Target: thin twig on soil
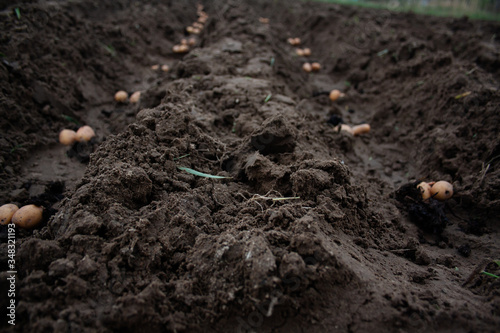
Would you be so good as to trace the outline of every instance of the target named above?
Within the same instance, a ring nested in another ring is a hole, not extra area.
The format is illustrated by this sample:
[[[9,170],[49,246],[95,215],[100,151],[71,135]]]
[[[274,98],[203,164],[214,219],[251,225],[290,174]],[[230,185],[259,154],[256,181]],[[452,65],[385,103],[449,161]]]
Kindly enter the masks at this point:
[[[186,154],[184,155],[183,155],[179,157],[173,158],[173,161],[176,161],[186,157],[190,156],[190,154]]]
[[[490,164],[486,164],[488,165],[485,167],[485,163],[483,161],[482,165],[482,169],[480,175],[481,175],[479,183],[481,185],[483,183],[485,176],[488,171],[490,167]]]
[[[291,200],[300,199],[300,197],[270,197],[264,196],[257,194],[255,194],[250,200],[250,201],[260,199],[267,200],[278,201]]]

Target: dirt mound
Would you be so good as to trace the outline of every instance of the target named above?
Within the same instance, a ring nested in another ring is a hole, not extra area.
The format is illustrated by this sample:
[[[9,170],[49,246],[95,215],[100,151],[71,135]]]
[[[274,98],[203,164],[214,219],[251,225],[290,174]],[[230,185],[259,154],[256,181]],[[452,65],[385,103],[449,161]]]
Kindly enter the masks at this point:
[[[8,201],[10,192],[16,188],[7,180],[16,176],[16,170],[29,153],[37,150],[39,155],[50,153],[45,147],[56,144],[60,129],[77,127],[87,123],[96,130],[101,139],[112,133],[117,133],[134,120],[136,109],[133,105],[116,105],[112,98],[116,91],[123,89],[130,91],[144,89],[143,81],[163,76],[150,70],[152,64],[165,62],[176,39],[183,35],[182,28],[187,18],[195,19],[197,14],[186,9],[195,4],[187,2],[174,8],[167,6],[155,6],[154,2],[141,4],[128,1],[116,1],[111,4],[87,1],[68,4],[60,2],[23,4],[18,7],[12,5],[0,14],[0,42],[2,46],[0,68],[1,81],[5,83],[0,94],[1,129],[4,134],[0,142],[0,163],[2,167],[1,188],[0,194],[3,201]],[[15,15],[14,8],[20,8],[20,19]],[[167,63],[173,63],[173,59],[169,59]],[[156,22],[154,27],[149,22]]]
[[[498,284],[492,275],[498,274],[498,176],[498,82],[494,74],[499,47],[493,36],[499,24],[427,17],[322,4],[214,1],[205,5],[210,18],[199,38],[198,46],[182,57],[169,52],[183,35],[183,28],[196,19],[196,4],[118,2],[110,6],[82,0],[70,12],[69,5],[37,3],[24,6],[27,18],[46,12],[54,16],[49,30],[37,31],[34,23],[25,22],[29,38],[49,39],[68,28],[69,32],[56,43],[66,52],[55,59],[35,59],[38,48],[22,49],[21,35],[14,34],[3,64],[7,88],[4,101],[16,103],[15,88],[23,87],[16,71],[26,72],[27,61],[13,72],[13,59],[24,50],[47,77],[65,56],[74,76],[64,77],[62,68],[56,73],[60,86],[40,79],[45,98],[25,100],[24,108],[54,110],[52,119],[33,111],[31,127],[16,126],[5,142],[27,142],[34,135],[33,145],[45,145],[50,141],[39,133],[43,129],[55,138],[61,126],[70,124],[63,114],[97,126],[100,137],[82,178],[61,177],[76,184],[59,203],[49,202],[55,213],[42,228],[18,233],[17,326],[30,331],[257,331],[293,332],[374,329],[382,331],[494,331],[498,325]],[[400,204],[401,188],[412,194],[416,179],[451,181],[457,193],[446,203],[431,202],[440,224],[421,228],[412,221],[410,205]],[[322,66],[320,73],[306,74],[300,70],[304,61],[285,40],[299,35]],[[333,115],[349,124],[370,123],[373,131],[358,137],[334,130],[327,120]],[[119,87],[143,91],[139,105],[118,105],[108,100]],[[19,183],[3,179],[11,189],[2,191],[3,199],[22,203],[35,197],[35,187],[19,191]],[[100,47],[90,59],[83,55],[96,42],[77,27],[108,37],[113,48]],[[2,163],[23,163],[23,153],[12,157],[6,144]],[[170,73],[151,73],[150,63],[171,63]],[[347,95],[333,104],[323,92],[338,88]],[[4,16],[2,24],[11,31],[20,24],[15,16]],[[36,94],[37,86],[27,86],[20,92]],[[81,74],[86,88],[70,80]],[[70,48],[72,35],[84,38]],[[6,244],[1,243],[2,259],[7,259]],[[259,22],[259,17],[270,17],[270,24]],[[47,185],[38,193],[55,189]],[[473,45],[479,54],[469,52]]]

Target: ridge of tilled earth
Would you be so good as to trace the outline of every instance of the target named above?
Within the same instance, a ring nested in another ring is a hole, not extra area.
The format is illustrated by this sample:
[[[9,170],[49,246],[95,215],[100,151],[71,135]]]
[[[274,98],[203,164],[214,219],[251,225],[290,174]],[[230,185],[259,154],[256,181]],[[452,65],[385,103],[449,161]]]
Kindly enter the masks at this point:
[[[348,169],[337,158],[319,159],[320,152],[308,153],[308,147],[296,147],[297,136],[302,135],[295,126],[300,120],[292,101],[283,95],[266,104],[262,102],[268,90],[287,92],[284,87],[273,86],[269,80],[244,77],[253,71],[248,67],[237,77],[224,67],[208,68],[222,58],[231,58],[228,62],[243,63],[254,57],[257,48],[265,59],[272,58],[264,40],[252,44],[255,50],[242,50],[238,41],[227,38],[185,59],[177,68],[180,77],[202,72],[199,68],[207,67],[208,76],[177,80],[167,86],[168,95],[160,106],[142,110],[126,131],[106,141],[92,157],[84,178],[76,191],[50,223],[42,239],[33,238],[23,243],[20,249],[23,274],[30,273],[21,281],[19,316],[27,318],[36,310],[41,322],[30,323],[35,327],[48,323],[41,313],[45,307],[36,300],[50,295],[59,318],[69,319],[74,326],[94,326],[111,329],[159,329],[166,326],[173,330],[193,329],[203,321],[219,319],[231,309],[242,316],[257,308],[266,308],[265,316],[272,316],[275,307],[297,310],[321,296],[313,285],[336,284],[345,292],[359,285],[359,279],[344,261],[339,246],[332,237],[335,228],[357,222],[367,203],[361,190],[351,185]],[[218,104],[235,103],[246,112],[259,114],[251,121],[236,120],[235,141],[231,145],[207,134],[205,126],[212,123],[211,114],[196,105],[204,99],[217,100],[216,95],[222,96]],[[215,182],[180,172],[179,164],[204,172],[232,176],[233,180]],[[231,19],[234,30],[249,40],[271,35],[265,25],[246,31]],[[300,201],[273,202],[261,196],[279,197],[292,195],[301,197]],[[270,73],[273,68],[258,63],[253,66]],[[30,290],[23,289],[23,285],[30,283]]]
[[[398,210],[381,198],[380,202],[369,202],[364,187],[354,184],[351,172],[336,153],[348,138],[338,134],[331,146],[309,134],[303,110],[288,96],[295,96],[286,79],[270,80],[284,66],[295,66],[283,51],[270,47],[283,41],[267,26],[250,23],[247,17],[258,17],[250,10],[227,6],[220,14],[220,23],[211,22],[206,31],[206,45],[185,57],[176,69],[179,79],[149,90],[145,95],[166,94],[160,105],[144,109],[137,114],[137,121],[120,134],[107,140],[91,158],[85,177],[48,226],[35,236],[21,242],[20,251],[18,317],[33,320],[20,322],[21,326],[37,331],[49,330],[156,331],[180,331],[229,329],[252,330],[278,329],[298,331],[321,320],[329,314],[340,330],[358,330],[376,326],[379,330],[436,328],[454,319],[452,327],[489,328],[492,324],[487,314],[490,309],[477,297],[464,293],[458,283],[448,286],[448,297],[437,296],[401,278],[400,268],[409,263],[407,270],[417,280],[432,277],[457,280],[453,273],[415,265],[402,257],[383,254],[384,249],[409,248],[414,254],[413,262],[428,263],[428,256],[415,241],[406,241]],[[178,165],[233,178],[215,181],[180,172]],[[374,205],[387,205],[387,217],[374,212]],[[301,198],[273,202],[271,198],[296,196]],[[274,68],[268,64],[273,56],[277,60]],[[269,103],[263,101],[272,90],[273,95]],[[469,310],[470,317],[454,317]]]

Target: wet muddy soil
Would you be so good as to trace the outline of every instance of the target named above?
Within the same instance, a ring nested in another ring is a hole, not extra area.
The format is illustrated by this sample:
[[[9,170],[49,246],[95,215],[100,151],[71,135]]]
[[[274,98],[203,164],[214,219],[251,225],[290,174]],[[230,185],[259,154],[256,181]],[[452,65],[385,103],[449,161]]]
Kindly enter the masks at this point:
[[[500,55],[498,23],[420,16],[416,14],[293,1],[216,1],[203,3],[209,18],[190,51],[179,56],[171,48],[189,36],[185,29],[198,18],[196,1],[77,1],[22,1],[15,4],[0,3],[0,127],[1,203],[37,204],[45,207],[43,224],[32,230],[16,229],[16,326],[9,325],[4,314],[0,326],[5,331],[56,332],[157,332],[356,332],[368,329],[387,332],[495,332],[500,323],[500,244],[499,240],[500,188],[499,85]],[[447,201],[421,201],[415,186],[421,181],[451,181],[455,194]],[[62,128],[76,129],[83,125],[91,125],[98,135],[90,144],[67,147],[57,143]],[[9,289],[7,226],[0,229],[1,291]],[[352,125],[370,123],[371,132],[357,136],[333,128],[330,119]],[[115,102],[112,97],[117,90],[142,91],[138,104]],[[313,51],[309,58],[296,56],[296,48],[287,43],[288,37],[299,37]],[[305,61],[322,63],[319,72],[305,73],[301,68]],[[339,88],[346,95],[333,103],[324,92]],[[5,310],[10,299],[1,295],[0,307]],[[190,170],[225,178],[209,178],[193,174]],[[150,68],[157,64],[171,67],[167,72]]]

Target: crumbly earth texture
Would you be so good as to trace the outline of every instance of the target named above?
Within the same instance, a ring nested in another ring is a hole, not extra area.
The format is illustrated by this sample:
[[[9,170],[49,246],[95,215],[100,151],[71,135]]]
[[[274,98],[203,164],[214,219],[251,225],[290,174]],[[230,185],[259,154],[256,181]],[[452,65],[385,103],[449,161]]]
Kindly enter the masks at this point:
[[[2,330],[30,332],[353,332],[372,330],[383,332],[495,332],[500,326],[500,279],[482,272],[500,275],[500,149],[499,124],[500,24],[299,1],[204,1],[209,18],[190,53],[174,54],[171,47],[187,36],[184,28],[197,20],[196,1],[117,1],[77,0],[0,2],[0,113],[1,203],[44,205],[44,222],[33,230],[16,230],[16,327],[6,323],[8,252],[5,226],[0,231]],[[451,181],[456,192],[450,200],[422,202],[414,190],[420,181]],[[60,129],[75,129],[86,124],[93,127],[98,136],[89,143],[65,147],[56,143]],[[371,123],[371,132],[357,137],[336,130],[327,122],[333,116],[351,125]],[[142,91],[138,104],[116,103],[112,98],[117,90]],[[286,40],[296,36],[313,51],[309,59],[298,57]],[[307,74],[301,68],[305,61],[321,63],[321,71]],[[327,96],[331,89],[339,89],[347,95],[332,103]],[[181,167],[226,178],[216,179],[193,175]],[[169,72],[151,69],[154,64],[169,64]]]

